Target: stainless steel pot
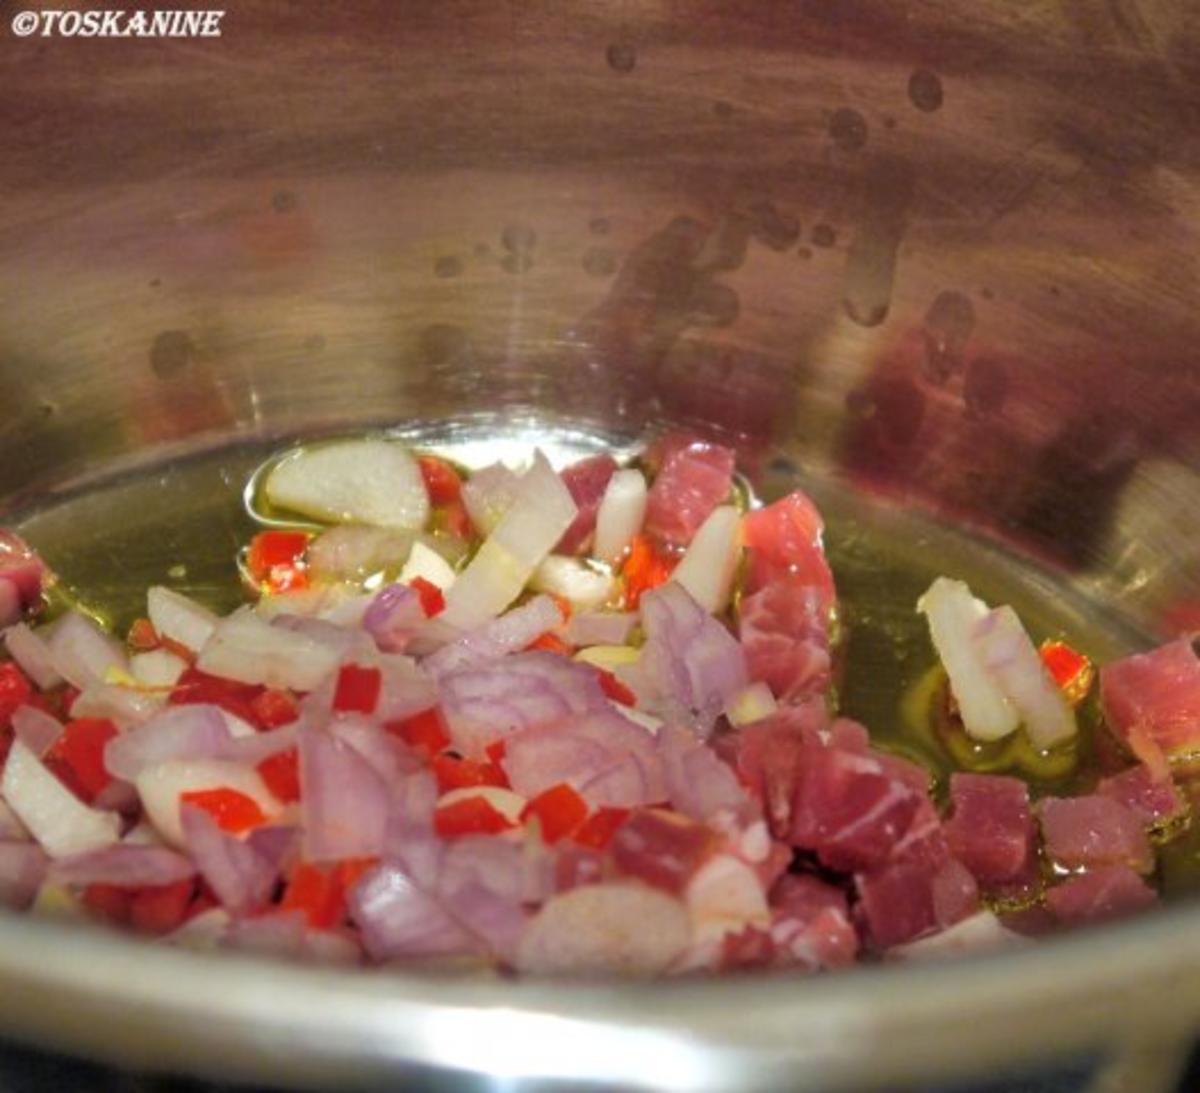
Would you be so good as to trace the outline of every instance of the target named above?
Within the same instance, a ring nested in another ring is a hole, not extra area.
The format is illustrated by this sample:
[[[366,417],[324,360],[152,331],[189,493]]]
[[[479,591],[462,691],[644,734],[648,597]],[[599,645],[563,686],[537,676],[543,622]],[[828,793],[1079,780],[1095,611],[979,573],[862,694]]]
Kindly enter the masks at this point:
[[[8,515],[47,505],[122,472],[250,440],[372,423],[478,420],[635,435],[654,421],[700,422],[734,439],[763,474],[799,467],[809,480],[971,529],[1148,639],[1200,627],[1200,288],[1200,19],[1188,5],[1147,2],[962,5],[804,0],[789,4],[317,3],[231,3],[215,40],[104,40],[0,34],[0,193],[0,498]],[[356,974],[168,951],[54,922],[0,918],[0,1026],[9,1032],[115,1061],[304,1084],[419,1078],[506,1087],[524,1079],[663,1089],[888,1087],[1079,1051],[1118,1052],[1171,1069],[1168,1049],[1200,1024],[1200,907],[1184,901],[1161,913],[1000,958],[827,977],[620,985],[483,982],[404,972]]]

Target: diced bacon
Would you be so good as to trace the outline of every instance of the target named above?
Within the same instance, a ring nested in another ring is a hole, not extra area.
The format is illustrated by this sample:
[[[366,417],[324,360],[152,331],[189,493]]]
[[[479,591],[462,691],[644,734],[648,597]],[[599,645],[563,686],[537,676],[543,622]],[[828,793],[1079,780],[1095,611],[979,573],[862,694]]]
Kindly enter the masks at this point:
[[[836,597],[834,582],[822,545],[823,521],[813,502],[799,490],[772,504],[747,514],[744,520],[744,537],[750,556],[746,587],[751,593],[784,576],[794,577],[804,586],[816,591],[821,608],[826,611],[833,605]]]
[[[916,862],[896,862],[870,873],[857,875],[855,879],[860,897],[859,909],[869,936],[876,947],[883,949],[917,939],[938,929],[944,929],[974,913],[979,907],[973,880],[964,866],[951,858],[939,866]]]
[[[616,461],[610,455],[604,454],[585,458],[565,468],[560,475],[577,508],[577,514],[555,548],[558,553],[571,554],[581,551],[595,530],[597,512],[605,491],[611,478],[618,468]]]
[[[900,861],[939,865],[950,857],[950,850],[943,823],[931,800],[926,796],[922,796],[911,821],[903,835],[893,848],[891,857],[892,861]]]
[[[802,754],[792,813],[791,842],[797,847],[815,851],[826,866],[847,871],[871,869],[884,864],[906,832],[923,797],[902,782],[888,776],[874,757],[858,755],[834,747],[808,746]]]
[[[1035,829],[1026,785],[1017,778],[973,773],[953,773],[950,779],[950,793],[953,812],[944,829],[951,851],[985,887],[1016,879],[1027,869],[1035,850]]]
[[[1187,811],[1187,805],[1170,777],[1157,778],[1148,766],[1139,764],[1111,777],[1101,780],[1096,791],[1100,795],[1112,798],[1140,817],[1144,824],[1151,826],[1167,823],[1178,818]]]
[[[735,457],[731,449],[698,441],[672,451],[667,455],[649,492],[645,527],[650,534],[663,542],[677,546],[687,546],[699,527],[715,508],[728,498],[731,490]]]
[[[1114,865],[1092,870],[1079,876],[1071,878],[1050,890],[1046,898],[1047,908],[1058,921],[1067,924],[1118,917],[1144,909],[1156,902],[1156,894],[1132,869],[1124,865]]]
[[[783,966],[796,965],[812,969],[841,967],[853,963],[858,951],[858,936],[849,916],[845,893],[813,876],[787,874],[771,889],[770,902],[773,914],[770,930],[774,964]]]
[[[1048,856],[1056,865],[1071,870],[1112,865],[1124,865],[1144,873],[1153,867],[1153,854],[1141,820],[1136,814],[1110,797],[1090,795],[1073,798],[1045,798],[1038,803],[1038,814]]]
[[[747,926],[735,933],[726,933],[721,940],[722,946],[719,961],[719,969],[723,971],[765,967],[773,962],[776,954],[776,949],[771,933],[767,929],[751,926]]]
[[[1185,756],[1200,750],[1200,661],[1189,639],[1181,639],[1148,653],[1130,656],[1107,665],[1100,672],[1100,697],[1108,723],[1142,760],[1162,771],[1164,757]]]
[[[610,848],[614,864],[623,873],[674,893],[682,892],[709,852],[713,837],[706,827],[658,810],[638,810],[615,833]]]
[[[824,694],[830,687],[832,668],[829,640],[829,610],[821,592],[805,583],[801,577],[783,575],[744,597],[741,603],[738,630],[751,680],[765,683],[780,703],[793,703]]]

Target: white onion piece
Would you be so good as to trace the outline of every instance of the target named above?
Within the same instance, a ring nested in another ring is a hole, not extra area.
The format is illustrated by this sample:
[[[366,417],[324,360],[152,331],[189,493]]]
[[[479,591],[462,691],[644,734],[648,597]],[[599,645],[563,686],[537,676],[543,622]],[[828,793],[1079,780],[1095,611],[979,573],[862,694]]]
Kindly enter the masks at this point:
[[[147,818],[167,843],[178,848],[185,848],[186,842],[181,823],[181,795],[186,792],[223,788],[235,790],[253,799],[268,819],[276,818],[282,810],[281,804],[270,792],[256,770],[238,763],[216,759],[170,759],[143,767],[137,776],[135,784]]]
[[[29,841],[32,835],[9,805],[0,796],[0,842]]]
[[[408,583],[418,578],[425,579],[443,591],[447,589],[455,582],[457,575],[455,570],[444,557],[419,540],[414,542],[410,553],[399,575],[399,582]]]
[[[965,583],[939,576],[918,601],[917,610],[926,615],[934,645],[945,669],[965,729],[969,735],[980,740],[998,740],[1018,729],[1020,720],[1018,712],[983,663],[971,638],[974,628],[987,614],[987,605],[974,597]]]
[[[165,706],[167,697],[165,692],[158,692],[113,684],[93,684],[82,690],[72,705],[72,716],[79,718],[101,718],[111,720],[120,728],[126,728],[143,723],[157,713]]]
[[[121,821],[116,815],[92,809],[85,805],[52,774],[23,742],[18,739],[13,742],[5,767],[0,787],[5,799],[47,854],[56,858],[98,849],[118,842]]]
[[[195,951],[211,951],[220,947],[231,924],[232,918],[227,910],[220,907],[214,907],[192,917],[175,930],[161,939],[164,943]]]
[[[493,531],[512,504],[516,496],[520,476],[503,464],[496,463],[472,473],[462,487],[462,500],[473,525],[480,534],[487,535]]]
[[[309,543],[306,554],[309,570],[314,577],[322,581],[360,580],[376,572],[400,565],[409,556],[414,544],[413,532],[386,528],[352,525],[333,527],[323,532]]]
[[[283,459],[270,471],[264,487],[270,503],[322,520],[419,531],[428,520],[430,509],[428,494],[418,464],[404,445],[386,440],[369,438],[321,445],[303,449]]]
[[[623,558],[633,539],[641,529],[645,518],[648,491],[644,476],[636,469],[618,470],[610,480],[597,511],[596,526],[593,541],[593,554],[613,566]]]
[[[4,630],[4,640],[11,657],[40,690],[49,690],[61,683],[62,679],[54,666],[52,653],[44,639],[23,623],[19,623]]]
[[[23,741],[37,757],[43,756],[62,734],[64,726],[55,718],[44,711],[31,706],[26,705],[17,708],[12,715],[11,724],[17,738]]]
[[[691,938],[688,914],[680,902],[655,889],[635,884],[608,883],[579,887],[559,895],[547,902],[526,928],[517,951],[516,966],[523,971],[536,974],[572,973],[584,975],[640,974],[653,975],[666,969],[687,947]]]
[[[885,955],[886,959],[903,961],[952,958],[1000,948],[1020,948],[1032,944],[1032,940],[1006,928],[992,911],[981,911],[929,937],[888,949]]]
[[[560,626],[563,620],[559,606],[548,596],[540,595],[442,648],[428,657],[421,666],[435,676],[495,660],[523,649],[540,636]]]
[[[744,689],[736,694],[726,708],[726,713],[731,723],[738,728],[770,716],[778,710],[778,704],[768,685],[760,680],[750,684]]]
[[[565,633],[567,641],[576,646],[609,645],[623,645],[628,641],[638,623],[638,616],[632,612],[583,611],[574,613],[568,622]]]
[[[753,867],[730,854],[718,854],[705,863],[691,878],[683,894],[691,921],[694,940],[701,942],[720,938],[729,933],[736,933],[747,927],[769,927],[771,915],[761,880]]]
[[[152,688],[172,688],[188,666],[183,659],[164,649],[157,649],[146,652],[132,655],[130,659],[130,673],[141,686]]]
[[[242,608],[223,620],[201,651],[196,666],[209,674],[240,682],[310,692],[339,665],[340,649],[314,640],[311,636],[269,624],[251,609]]]
[[[586,610],[601,607],[613,597],[615,592],[615,582],[611,574],[602,572],[581,559],[561,554],[552,554],[543,560],[534,572],[530,584],[532,590],[564,597],[575,607]]]
[[[985,667],[1006,695],[1022,720],[1026,732],[1034,744],[1041,748],[1051,747],[1074,736],[1077,730],[1074,714],[1061,690],[1050,675],[1032,641],[1012,607],[1002,606],[992,611],[974,627],[972,635],[975,650]]]
[[[609,671],[638,664],[641,653],[639,649],[626,645],[595,645],[578,650],[572,659]]]
[[[217,615],[204,606],[173,590],[162,586],[154,586],[149,589],[147,595],[147,614],[158,634],[180,644],[194,653],[199,651],[209,639],[220,621]]]
[[[438,620],[446,625],[469,631],[495,617],[517,598],[542,560],[551,552],[576,515],[577,508],[568,490],[540,450],[535,455],[533,464],[520,480],[514,502],[467,567],[445,594],[446,607]]]
[[[682,559],[673,572],[670,579],[682,585],[700,605],[712,614],[718,614],[728,605],[740,550],[741,517],[735,505],[723,505],[713,510],[696,532]]]
[[[127,674],[127,661],[123,647],[101,629],[95,621],[76,611],[70,611],[56,624],[47,641],[56,671],[70,683],[81,690],[93,684],[104,683],[112,670]]]

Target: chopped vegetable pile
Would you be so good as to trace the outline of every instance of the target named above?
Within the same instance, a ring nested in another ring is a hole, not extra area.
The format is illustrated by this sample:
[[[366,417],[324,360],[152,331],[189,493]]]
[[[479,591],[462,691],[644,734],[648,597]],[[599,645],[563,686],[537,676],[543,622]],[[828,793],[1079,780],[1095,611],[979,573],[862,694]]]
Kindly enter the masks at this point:
[[[272,519],[237,559],[251,601],[224,618],[167,586],[149,589],[145,614],[120,641],[79,609],[49,617],[45,592],[56,580],[29,544],[0,531],[0,619],[8,656],[0,665],[0,900],[12,908],[100,919],[182,944],[249,948],[349,962],[439,961],[543,974],[681,974],[747,968],[824,970],[882,956],[908,958],[1025,942],[1026,936],[1151,905],[1157,847],[1187,824],[1189,803],[1174,780],[1200,757],[1200,659],[1185,639],[1100,668],[1061,640],[1036,645],[1011,607],[986,605],[960,581],[939,577],[919,601],[943,672],[939,703],[957,731],[980,745],[1018,735],[1044,754],[1076,745],[1083,703],[1099,700],[1115,759],[1087,794],[1037,798],[1019,777],[959,770],[940,786],[923,766],[873,745],[868,728],[836,714],[841,623],[818,510],[800,491],[763,506],[745,501],[729,448],[670,434],[629,467],[601,454],[556,471],[539,451],[523,469],[497,464],[472,473],[383,437],[301,447],[274,462],[260,485]]]

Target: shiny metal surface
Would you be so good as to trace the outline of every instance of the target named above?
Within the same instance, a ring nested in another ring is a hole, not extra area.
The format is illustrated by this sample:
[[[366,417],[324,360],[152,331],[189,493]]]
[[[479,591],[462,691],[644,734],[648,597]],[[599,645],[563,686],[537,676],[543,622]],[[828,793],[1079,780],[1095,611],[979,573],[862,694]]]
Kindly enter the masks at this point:
[[[1187,4],[1139,2],[985,5],[804,0],[794,4],[231,4],[220,40],[0,39],[0,134],[0,512],[14,513],[114,472],[237,441],[366,423],[397,424],[488,412],[634,432],[658,420],[700,423],[735,438],[751,466],[795,466],[822,482],[955,522],[1024,554],[1149,638],[1200,627],[1200,16]],[[920,970],[878,969],[838,977],[602,987],[439,979],[412,973],[358,975],[175,953],[52,923],[0,918],[0,1018],[6,1030],[122,1061],[312,1084],[478,1075],[681,1089],[883,1087],[1082,1048],[1107,1049],[1185,1034],[1200,1023],[1200,910],[1184,903],[1142,921],[1046,944],[1029,954]]]

